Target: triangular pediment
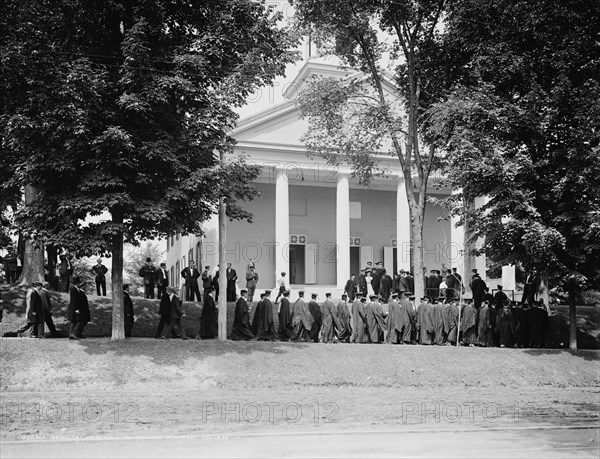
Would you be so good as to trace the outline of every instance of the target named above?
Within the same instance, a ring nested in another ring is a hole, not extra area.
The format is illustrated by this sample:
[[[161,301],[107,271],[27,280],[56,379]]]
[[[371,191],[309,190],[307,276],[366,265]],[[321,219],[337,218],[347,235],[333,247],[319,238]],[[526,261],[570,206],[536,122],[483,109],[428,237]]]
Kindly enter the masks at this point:
[[[294,100],[311,78],[315,76],[329,78],[368,80],[364,74],[352,68],[308,60],[305,64],[292,83],[288,85],[284,93],[286,101],[248,117],[240,119],[236,128],[229,134],[239,142],[245,141],[263,143],[302,146],[301,138],[308,130],[308,120],[300,118],[300,113]],[[390,78],[384,78],[383,84],[385,92],[398,94]]]

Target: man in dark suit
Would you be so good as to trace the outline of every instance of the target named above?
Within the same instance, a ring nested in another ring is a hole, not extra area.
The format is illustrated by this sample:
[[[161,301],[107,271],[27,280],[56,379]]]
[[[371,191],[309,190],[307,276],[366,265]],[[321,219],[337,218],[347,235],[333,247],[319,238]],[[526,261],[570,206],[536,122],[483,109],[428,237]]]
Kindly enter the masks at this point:
[[[132,301],[129,295],[129,284],[123,284],[124,307],[125,325],[125,337],[131,337],[131,334],[135,319],[134,318],[134,309]]]
[[[355,299],[357,285],[355,279],[355,274],[351,274],[351,276],[348,280],[344,288],[344,292],[349,297],[350,301],[354,301],[354,297]]]
[[[139,274],[144,280],[145,296],[146,299],[154,299],[154,291],[156,271],[154,266],[151,264],[152,260],[148,257],[146,260],[146,264],[140,269]]]
[[[171,299],[169,294],[166,289],[162,294],[160,299],[159,314],[160,318],[155,335],[155,340],[160,338],[167,339],[162,336],[163,330],[165,326],[169,327],[171,319]]]
[[[196,296],[198,302],[200,299],[200,294],[198,284],[198,278],[200,277],[200,273],[195,266],[195,262],[191,260],[188,267],[187,267],[181,271],[181,276],[185,279],[186,295],[186,301],[194,301],[194,296]]]
[[[168,297],[170,300],[170,326],[167,335],[174,338],[178,338],[180,337],[184,340],[189,339],[186,334],[185,329],[181,322],[181,320],[184,316],[182,308],[182,303],[177,294],[177,289],[173,287],[169,288],[170,293]]]
[[[68,318],[71,323],[69,335],[69,339],[77,340],[81,339],[84,327],[91,319],[90,311],[87,296],[81,288],[81,281],[79,277],[74,277],[69,291],[70,295],[70,300],[68,308]]]
[[[372,278],[371,283],[375,295],[379,295],[380,284],[383,270],[383,267],[381,262],[377,262],[371,273]]]
[[[157,296],[160,300],[162,298],[162,294],[166,292],[166,290],[169,285],[169,278],[168,273],[166,267],[166,263],[162,262],[164,263],[160,263],[160,268],[156,272]]]
[[[233,269],[231,263],[227,263],[226,275],[227,277],[227,301],[232,302],[236,301],[236,284],[238,277],[235,269]]]
[[[362,269],[360,274],[359,274],[357,286],[358,286],[358,292],[365,294],[367,293],[367,282],[366,277],[367,273],[365,269]]]
[[[206,301],[206,297],[208,296],[212,289],[212,277],[210,274],[210,266],[205,266],[205,268],[201,275],[202,279],[203,289],[203,302]]]
[[[71,262],[71,258],[70,254],[66,253],[61,255],[60,256],[59,272],[60,280],[60,291],[65,292],[70,292],[70,281],[73,271],[73,267]]]
[[[473,305],[478,311],[483,301],[485,293],[487,287],[485,282],[481,278],[478,273],[474,273],[471,284],[471,288],[473,296]]]
[[[44,338],[44,326],[42,306],[42,301],[37,289],[41,287],[41,283],[34,282],[32,286],[28,291],[26,295],[25,302],[27,323],[16,331],[17,336],[22,336],[22,334],[28,330],[30,330],[30,337]]]
[[[56,329],[52,318],[51,309],[51,303],[50,296],[46,288],[49,284],[45,281],[44,284],[40,287],[37,290],[40,296],[43,316],[44,321],[48,328],[50,332],[50,336],[54,338],[61,336]]]

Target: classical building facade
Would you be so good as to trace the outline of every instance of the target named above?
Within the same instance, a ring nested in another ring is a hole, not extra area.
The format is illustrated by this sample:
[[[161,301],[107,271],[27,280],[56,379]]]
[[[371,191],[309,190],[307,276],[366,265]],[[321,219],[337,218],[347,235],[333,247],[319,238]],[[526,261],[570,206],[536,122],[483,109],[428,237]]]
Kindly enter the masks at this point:
[[[247,204],[247,208],[253,215],[253,223],[227,222],[227,262],[231,262],[239,275],[238,287],[244,288],[246,267],[250,261],[254,262],[259,276],[258,289],[273,288],[281,272],[285,272],[292,290],[307,288],[311,291],[331,290],[339,294],[352,272],[356,274],[369,262],[382,261],[387,272],[396,272],[400,269],[410,269],[410,230],[408,204],[401,170],[397,158],[381,154],[377,160],[390,171],[386,177],[376,178],[371,189],[363,188],[353,179],[350,168],[329,166],[323,159],[309,157],[300,139],[308,128],[307,122],[301,119],[293,99],[308,77],[315,74],[342,78],[351,74],[351,70],[308,60],[286,92],[288,100],[241,120],[231,134],[237,141],[236,154],[246,156],[248,162],[260,165],[263,171],[256,184],[262,196]],[[462,239],[461,229],[455,230],[442,207],[427,203],[424,227],[424,245],[425,265],[429,270],[457,266],[463,271],[461,259]],[[205,234],[169,238],[167,245],[167,263],[176,285],[181,282],[180,271],[194,258],[199,268],[209,265],[213,271],[218,263],[218,229],[216,216],[204,224]],[[431,189],[431,195],[444,196],[451,192],[447,189]]]

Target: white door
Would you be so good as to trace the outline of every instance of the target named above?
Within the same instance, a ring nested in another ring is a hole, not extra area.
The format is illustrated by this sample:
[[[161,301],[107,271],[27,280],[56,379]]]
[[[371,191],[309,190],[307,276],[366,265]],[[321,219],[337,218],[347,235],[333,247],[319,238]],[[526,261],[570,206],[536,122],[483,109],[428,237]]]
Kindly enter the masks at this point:
[[[318,256],[316,242],[311,244],[306,244],[305,249],[305,284],[316,284],[316,272]]]
[[[367,262],[376,262],[373,259],[373,247],[371,246],[361,246],[360,249],[360,268],[363,269],[367,266]]]
[[[383,258],[384,267],[387,273],[388,274],[393,277],[393,269],[394,265],[393,261],[393,247],[384,247],[384,260]]]

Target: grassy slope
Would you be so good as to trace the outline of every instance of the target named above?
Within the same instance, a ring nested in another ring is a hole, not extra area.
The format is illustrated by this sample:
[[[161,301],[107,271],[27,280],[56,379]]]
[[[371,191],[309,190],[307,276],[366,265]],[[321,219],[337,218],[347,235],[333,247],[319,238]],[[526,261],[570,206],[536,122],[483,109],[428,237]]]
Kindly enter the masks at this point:
[[[578,344],[581,349],[600,349],[600,305],[598,306],[578,306]],[[0,293],[4,301],[4,319],[2,323],[2,332],[14,331],[24,323],[24,310],[23,299],[25,295],[26,289],[19,287],[0,285]],[[111,333],[111,301],[109,297],[98,297],[94,295],[89,295],[92,320],[86,327],[85,335],[89,337],[108,337]],[[153,337],[158,321],[159,300],[148,300],[138,297],[132,297],[136,314],[136,321],[133,331],[133,337]],[[569,338],[568,308],[564,306],[554,306],[550,318],[551,329],[548,346],[552,348],[561,348],[568,347]],[[69,324],[66,319],[66,310],[68,303],[68,294],[52,292],[53,319],[58,329],[67,334]],[[188,336],[194,337],[198,331],[201,311],[201,303],[183,302],[183,308],[186,316],[183,321]],[[229,303],[228,308],[227,326],[229,335],[233,321],[234,303]],[[277,305],[274,305],[275,324],[277,328]],[[251,314],[255,311],[253,307]]]

